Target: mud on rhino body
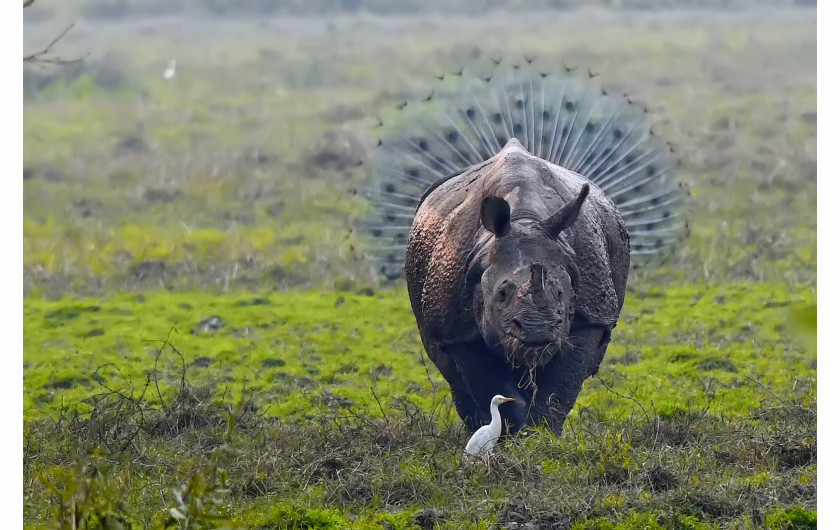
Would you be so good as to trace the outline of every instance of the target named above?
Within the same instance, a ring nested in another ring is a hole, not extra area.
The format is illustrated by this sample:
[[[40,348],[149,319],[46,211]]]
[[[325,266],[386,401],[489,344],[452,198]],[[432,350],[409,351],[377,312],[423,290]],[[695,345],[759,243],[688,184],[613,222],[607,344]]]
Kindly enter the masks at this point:
[[[405,272],[411,302],[425,349],[450,386],[457,411],[471,431],[490,421],[487,404],[496,393],[516,398],[502,413],[514,433],[525,425],[546,422],[558,433],[586,378],[595,374],[604,356],[623,303],[630,258],[629,238],[622,216],[612,201],[586,178],[528,153],[516,139],[512,139],[497,155],[431,187],[418,207],[406,249]]]

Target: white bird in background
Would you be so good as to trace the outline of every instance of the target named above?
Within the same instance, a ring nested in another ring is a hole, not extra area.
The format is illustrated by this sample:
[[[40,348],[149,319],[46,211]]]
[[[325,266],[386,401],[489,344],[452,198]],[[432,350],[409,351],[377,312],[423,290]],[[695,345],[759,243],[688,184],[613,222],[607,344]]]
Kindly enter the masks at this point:
[[[171,59],[166,69],[163,74],[164,79],[169,80],[175,77],[176,73],[176,59]]]
[[[491,418],[491,423],[480,428],[475,432],[468,442],[464,451],[464,455],[473,456],[490,452],[494,446],[501,433],[502,425],[502,421],[498,406],[504,403],[515,401],[515,399],[500,395],[496,395],[492,398],[490,406]]]

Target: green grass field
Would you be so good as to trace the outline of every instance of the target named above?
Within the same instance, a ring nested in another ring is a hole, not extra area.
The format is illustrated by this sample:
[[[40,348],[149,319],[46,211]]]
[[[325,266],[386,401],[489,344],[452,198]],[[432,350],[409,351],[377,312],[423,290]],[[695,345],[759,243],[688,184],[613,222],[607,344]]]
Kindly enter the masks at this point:
[[[170,17],[103,24],[82,19],[57,48],[65,58],[90,54],[82,64],[24,69],[24,520],[28,528],[419,528],[816,528],[816,10],[758,8],[745,11],[620,12],[584,10],[446,17],[441,16],[226,19]],[[651,106],[657,133],[673,142],[682,159],[681,176],[692,185],[689,238],[663,266],[633,271],[622,316],[598,377],[588,380],[560,438],[535,428],[509,440],[487,465],[464,466],[458,455],[467,439],[443,380],[423,352],[403,283],[383,284],[361,254],[364,243],[351,227],[367,205],[352,191],[364,188],[378,115],[407,98],[423,98],[438,73],[499,53],[535,53],[548,63],[577,64],[601,73],[602,84],[629,92]],[[60,30],[64,7],[49,19],[24,26],[24,49],[37,49]],[[174,57],[179,74],[169,83],[160,75]]]

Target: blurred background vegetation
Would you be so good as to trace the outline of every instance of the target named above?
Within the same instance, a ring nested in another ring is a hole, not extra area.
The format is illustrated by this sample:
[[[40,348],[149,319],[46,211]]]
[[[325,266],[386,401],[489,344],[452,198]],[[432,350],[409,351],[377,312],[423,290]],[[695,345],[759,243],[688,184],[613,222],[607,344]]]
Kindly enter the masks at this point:
[[[469,14],[477,2],[453,3],[464,12],[442,16],[430,1],[422,14],[382,17],[366,14],[373,4],[361,4],[356,15],[321,3],[244,2],[237,14],[263,5],[271,13],[260,17],[150,16],[151,3],[71,2],[39,1],[25,12],[25,51],[39,50],[70,22],[76,24],[54,48],[51,55],[80,62],[24,65],[24,290],[29,296],[100,295],[113,289],[268,288],[299,286],[359,288],[380,283],[363,256],[364,240],[351,226],[366,207],[358,192],[364,190],[378,116],[405,100],[424,98],[438,75],[493,56],[538,55],[548,69],[574,63],[601,73],[596,84],[627,92],[650,107],[656,132],[674,144],[681,159],[681,175],[692,187],[691,238],[664,267],[639,271],[643,276],[693,281],[730,279],[816,281],[816,51],[814,9],[742,3],[740,9],[701,9],[689,1],[684,9],[630,11],[592,7],[574,9],[529,2],[529,10],[479,9],[479,18]],[[107,24],[92,12],[118,4]],[[202,3],[168,1],[159,5],[186,10]],[[178,72],[171,80],[162,75],[173,60]],[[304,7],[317,17],[284,14]],[[410,2],[382,4],[407,7]]]
[[[510,0],[397,0],[252,0],[233,2],[222,0],[68,0],[51,6],[43,2],[26,16],[31,20],[42,20],[58,14],[77,13],[89,19],[106,20],[120,20],[128,18],[183,15],[192,16],[204,15],[208,16],[245,17],[272,15],[301,15],[318,17],[346,13],[366,12],[378,15],[453,13],[466,14],[485,13],[491,10],[565,10],[583,7],[599,7],[611,9],[646,10],[697,8],[712,9],[746,9],[763,6],[785,7],[790,6],[816,6],[816,0]]]

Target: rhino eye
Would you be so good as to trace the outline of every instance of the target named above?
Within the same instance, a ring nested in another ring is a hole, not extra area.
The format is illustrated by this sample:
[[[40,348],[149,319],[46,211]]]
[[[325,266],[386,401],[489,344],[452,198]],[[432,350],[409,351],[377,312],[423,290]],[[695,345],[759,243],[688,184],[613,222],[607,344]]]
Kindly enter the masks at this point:
[[[510,298],[511,292],[512,291],[510,283],[506,282],[499,289],[496,294],[496,301],[503,304],[508,302]]]

